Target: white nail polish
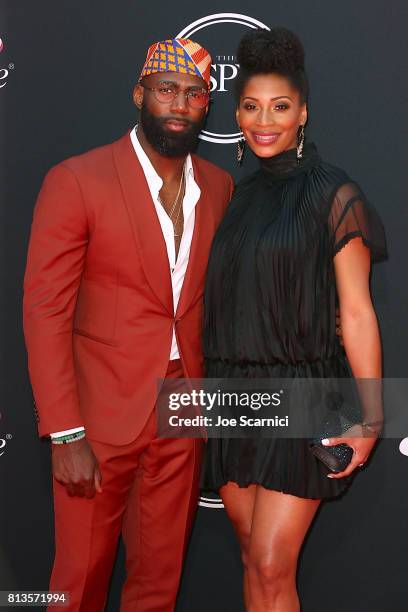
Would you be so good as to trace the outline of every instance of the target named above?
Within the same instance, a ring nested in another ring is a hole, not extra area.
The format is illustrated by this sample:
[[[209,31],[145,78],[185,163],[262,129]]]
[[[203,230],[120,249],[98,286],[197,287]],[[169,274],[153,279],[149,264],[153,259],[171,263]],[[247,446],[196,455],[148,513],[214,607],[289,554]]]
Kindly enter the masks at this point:
[[[323,445],[325,445],[329,444],[329,439],[322,439],[322,441],[321,441]]]

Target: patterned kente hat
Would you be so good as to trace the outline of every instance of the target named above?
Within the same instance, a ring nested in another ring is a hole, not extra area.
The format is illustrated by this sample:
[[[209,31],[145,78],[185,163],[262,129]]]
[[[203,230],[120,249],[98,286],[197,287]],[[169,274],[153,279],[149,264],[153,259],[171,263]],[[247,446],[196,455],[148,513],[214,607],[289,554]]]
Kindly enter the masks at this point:
[[[150,74],[160,72],[174,72],[199,76],[209,85],[210,79],[211,57],[207,50],[197,43],[189,39],[178,38],[180,39],[170,39],[152,44],[149,48],[145,62],[139,80]]]

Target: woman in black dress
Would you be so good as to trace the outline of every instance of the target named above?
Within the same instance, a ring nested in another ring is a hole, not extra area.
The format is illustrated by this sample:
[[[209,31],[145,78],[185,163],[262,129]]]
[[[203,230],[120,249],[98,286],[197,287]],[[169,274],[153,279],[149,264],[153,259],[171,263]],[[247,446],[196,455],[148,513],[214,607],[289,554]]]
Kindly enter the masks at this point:
[[[209,262],[205,299],[204,353],[206,360],[206,376],[212,378],[339,378],[352,375],[357,378],[381,379],[381,349],[377,320],[370,297],[369,278],[371,260],[384,258],[386,254],[383,230],[380,220],[357,183],[341,169],[323,161],[313,143],[303,144],[305,124],[307,120],[307,85],[302,44],[293,33],[283,28],[252,31],[242,39],[238,52],[239,65],[237,121],[248,145],[259,158],[260,169],[237,185],[227,213],[215,237]],[[346,489],[356,467],[365,463],[376,441],[381,425],[373,422],[356,426],[341,439],[330,438],[329,445],[345,442],[354,450],[351,462],[344,471],[334,474],[311,453],[307,439],[209,439],[207,446],[204,486],[219,491],[240,543],[244,565],[244,595],[246,608],[251,611],[295,612],[300,609],[296,586],[296,568],[300,548],[321,500],[335,497]],[[335,306],[339,307],[344,350],[336,334]]]

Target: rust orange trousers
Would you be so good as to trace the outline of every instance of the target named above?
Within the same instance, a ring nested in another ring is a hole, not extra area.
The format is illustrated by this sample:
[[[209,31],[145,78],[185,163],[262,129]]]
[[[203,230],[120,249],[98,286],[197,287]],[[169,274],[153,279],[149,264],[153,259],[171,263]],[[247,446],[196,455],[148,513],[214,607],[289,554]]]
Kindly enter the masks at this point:
[[[103,612],[105,604],[119,537],[121,533],[126,551],[126,578],[121,597],[120,612],[170,612],[174,610],[184,556],[197,505],[202,445],[202,439],[168,439],[156,437],[156,410],[154,410],[139,437],[133,442],[124,446],[113,446],[89,440],[100,466],[103,492],[90,499],[69,496],[64,486],[53,478],[56,546],[56,553],[49,590],[68,591],[70,595],[70,605],[64,608],[53,606],[48,607],[49,611],[65,610],[71,612]],[[183,377],[181,361],[171,361],[166,376],[173,378]]]

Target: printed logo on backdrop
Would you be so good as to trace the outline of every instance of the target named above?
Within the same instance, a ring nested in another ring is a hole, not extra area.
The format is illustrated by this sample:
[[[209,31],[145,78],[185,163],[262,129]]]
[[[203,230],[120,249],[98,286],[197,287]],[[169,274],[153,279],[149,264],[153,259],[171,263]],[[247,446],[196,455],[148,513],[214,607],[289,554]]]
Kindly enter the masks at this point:
[[[0,457],[2,457],[5,453],[7,446],[8,442],[12,439],[12,434],[7,433],[4,437],[0,437]]]
[[[199,498],[199,503],[198,501],[199,506],[214,509],[220,509],[224,508],[223,502],[215,493],[209,492],[203,493]]]
[[[3,56],[2,52],[4,51],[5,47],[4,41],[0,36],[0,89],[3,89],[7,84],[10,73],[15,68],[14,63],[11,62],[6,65],[3,61]]]
[[[235,104],[233,91],[234,81],[238,73],[239,66],[236,62],[235,53],[239,41],[248,28],[256,29],[258,28],[271,29],[260,21],[252,17],[235,13],[217,13],[198,19],[181,30],[175,37],[182,38],[191,38],[204,46],[210,53],[214,62],[211,67],[211,81],[212,103],[205,130],[201,131],[200,138],[206,141],[221,144],[237,143],[242,133],[238,130],[235,118]]]
[[[399,446],[399,450],[403,455],[408,456],[408,438],[406,437],[407,438],[402,439]]]

